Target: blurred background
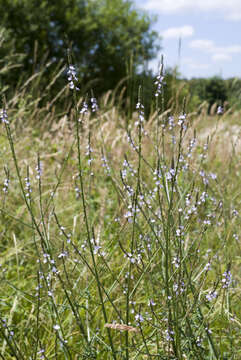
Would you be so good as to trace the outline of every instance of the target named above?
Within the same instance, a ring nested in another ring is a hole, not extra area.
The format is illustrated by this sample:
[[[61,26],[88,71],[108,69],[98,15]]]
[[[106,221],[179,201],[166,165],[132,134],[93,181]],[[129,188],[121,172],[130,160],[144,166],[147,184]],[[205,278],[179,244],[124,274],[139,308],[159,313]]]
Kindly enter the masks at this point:
[[[138,95],[138,86],[142,85],[144,103],[147,115],[151,112],[155,98],[155,79],[158,74],[162,55],[164,55],[165,81],[164,109],[168,108],[175,98],[181,105],[184,98],[188,98],[188,111],[197,110],[205,101],[209,114],[214,104],[224,106],[227,110],[240,108],[241,93],[240,42],[241,3],[237,0],[226,3],[222,0],[216,0],[212,2],[197,0],[193,6],[193,1],[147,0],[44,0],[40,2],[36,0],[0,0],[1,21],[0,32],[0,92],[9,96],[22,84],[33,76],[39,79],[36,89],[41,95],[42,105],[49,100],[50,92],[53,99],[66,84],[66,68],[69,61],[74,63],[78,72],[79,87],[83,95],[92,92],[97,98],[110,90],[115,90],[115,96],[121,93],[122,109],[127,107],[130,114],[134,110]],[[72,60],[68,60],[67,49],[70,50]],[[32,96],[37,96],[31,88]],[[51,86],[54,78],[55,85]]]

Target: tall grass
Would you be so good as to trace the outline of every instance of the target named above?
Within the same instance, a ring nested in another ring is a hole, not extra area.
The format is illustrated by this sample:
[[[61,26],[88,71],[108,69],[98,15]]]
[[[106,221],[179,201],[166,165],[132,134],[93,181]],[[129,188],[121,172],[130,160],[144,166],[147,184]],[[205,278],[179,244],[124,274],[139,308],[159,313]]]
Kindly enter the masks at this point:
[[[98,110],[93,96],[81,97],[73,80],[72,90],[67,86],[58,96],[66,99],[63,114],[56,113],[52,106],[41,108],[40,102],[25,91],[19,107],[20,92],[3,104],[2,124],[0,136],[2,188],[1,197],[1,245],[0,354],[3,359],[239,359],[241,355],[240,329],[241,325],[240,290],[240,184],[239,175],[240,171],[239,152],[236,146],[216,146],[223,141],[218,130],[220,123],[227,124],[228,115],[210,117],[215,124],[204,136],[203,123],[205,115],[185,114],[185,108],[179,113],[163,112],[161,106],[162,89],[157,95],[156,111],[145,120],[141,88],[136,111],[131,121],[127,121],[111,102],[111,93],[102,99]]]

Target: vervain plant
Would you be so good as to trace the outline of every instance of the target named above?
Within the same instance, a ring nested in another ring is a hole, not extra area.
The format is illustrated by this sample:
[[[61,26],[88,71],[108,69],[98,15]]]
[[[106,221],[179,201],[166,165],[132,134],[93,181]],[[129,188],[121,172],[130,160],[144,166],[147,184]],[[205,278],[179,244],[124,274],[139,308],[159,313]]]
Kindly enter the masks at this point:
[[[66,142],[54,145],[61,150],[58,162],[44,150],[43,154],[37,149],[35,158],[22,156],[16,129],[8,115],[7,103],[3,102],[0,118],[4,129],[0,136],[8,154],[2,161],[5,165],[1,205],[2,269],[0,280],[3,290],[0,302],[0,353],[2,359],[181,359],[238,359],[240,355],[240,277],[236,272],[240,259],[240,246],[238,225],[240,201],[225,189],[223,181],[213,170],[209,158],[209,138],[199,142],[192,117],[185,113],[185,103],[181,114],[162,112],[165,79],[163,64],[156,81],[156,110],[150,121],[145,120],[142,92],[140,87],[133,121],[114,123],[110,113],[99,107],[92,91],[83,98],[77,86],[78,76],[69,56],[67,75],[73,102],[71,131]],[[230,172],[237,169],[232,157],[229,163]]]

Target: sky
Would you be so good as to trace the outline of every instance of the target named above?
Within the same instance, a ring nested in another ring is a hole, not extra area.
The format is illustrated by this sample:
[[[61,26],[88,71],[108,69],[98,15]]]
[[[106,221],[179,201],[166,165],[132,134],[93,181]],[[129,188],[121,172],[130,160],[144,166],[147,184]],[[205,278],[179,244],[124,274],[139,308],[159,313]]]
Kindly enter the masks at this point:
[[[164,66],[169,67],[178,66],[181,75],[187,78],[200,77],[208,77],[217,75],[224,78],[235,77],[241,77],[241,0],[134,0],[136,7],[146,11],[151,15],[157,15],[157,20],[152,27],[162,38],[161,44],[162,48],[157,58],[149,63],[149,67],[157,73],[161,55],[164,55]],[[179,40],[181,37],[181,53],[179,58],[178,54]]]

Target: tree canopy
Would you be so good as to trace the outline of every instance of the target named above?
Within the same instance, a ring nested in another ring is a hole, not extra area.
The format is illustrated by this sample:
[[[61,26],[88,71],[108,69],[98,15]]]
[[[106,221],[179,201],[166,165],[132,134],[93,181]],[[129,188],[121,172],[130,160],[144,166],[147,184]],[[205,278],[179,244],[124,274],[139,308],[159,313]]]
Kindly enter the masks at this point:
[[[72,50],[81,79],[86,82],[95,79],[98,92],[102,92],[108,89],[115,87],[120,80],[127,75],[127,67],[128,59],[133,58],[133,67],[132,71],[136,72],[138,66],[143,65],[145,61],[153,58],[160,45],[158,34],[151,30],[152,18],[146,13],[136,9],[131,0],[21,0],[0,0],[1,24],[8,32],[9,39],[14,39],[16,53],[25,53],[24,72],[29,75],[33,69],[33,63],[39,67],[43,58],[54,60],[66,59],[66,50],[72,43]],[[5,48],[1,48],[2,56]]]

